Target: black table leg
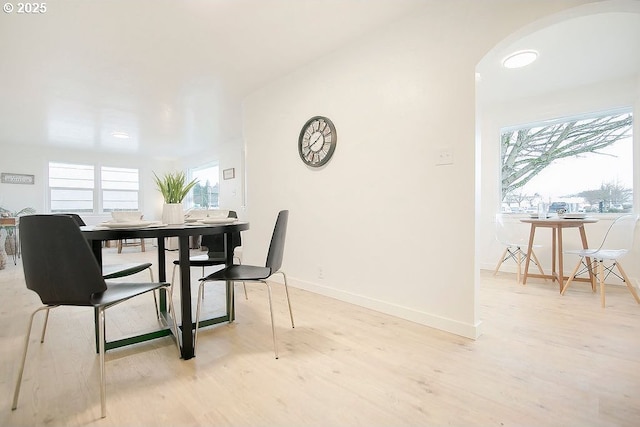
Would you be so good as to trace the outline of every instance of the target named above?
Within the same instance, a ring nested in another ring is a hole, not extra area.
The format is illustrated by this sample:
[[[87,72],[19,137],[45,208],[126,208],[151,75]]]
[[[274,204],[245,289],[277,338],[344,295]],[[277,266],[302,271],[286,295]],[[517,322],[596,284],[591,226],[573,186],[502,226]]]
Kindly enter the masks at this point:
[[[233,322],[235,319],[235,300],[234,293],[235,289],[233,281],[226,281],[226,290],[227,302],[226,300],[227,315],[229,319],[229,322]],[[225,259],[225,265],[228,267],[233,264],[233,238],[232,233],[224,233]]]
[[[186,360],[194,357],[192,318],[191,293],[189,251],[189,236],[179,236],[179,253],[180,275],[181,308],[182,316],[182,346],[181,350],[182,354],[182,358]]]

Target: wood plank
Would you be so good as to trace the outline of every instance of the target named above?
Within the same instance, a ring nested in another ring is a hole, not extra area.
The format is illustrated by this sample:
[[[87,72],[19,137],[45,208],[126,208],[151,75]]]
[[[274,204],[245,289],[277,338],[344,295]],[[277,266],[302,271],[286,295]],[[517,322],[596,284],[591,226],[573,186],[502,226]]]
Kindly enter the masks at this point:
[[[93,314],[91,309],[65,308],[52,311],[45,344],[39,344],[40,319],[34,328],[18,410],[9,410],[28,314],[40,304],[37,296],[25,288],[20,263],[0,271],[0,320],[5,327],[0,330],[0,394],[6,397],[0,405],[0,425],[13,426],[61,425],[69,426],[176,425],[267,426],[390,426],[440,425],[635,426],[640,418],[640,338],[640,307],[624,286],[607,286],[607,309],[600,308],[599,295],[591,292],[591,287],[576,283],[562,297],[550,283],[530,278],[526,286],[515,283],[515,275],[481,272],[480,312],[484,334],[474,341],[305,291],[290,289],[297,328],[290,328],[283,287],[274,285],[274,301],[280,360],[273,358],[267,293],[261,284],[248,284],[249,299],[236,298],[236,323],[211,326],[199,331],[199,347],[195,359],[179,360],[175,346],[169,337],[107,352],[107,419],[100,420],[97,360],[93,345]],[[136,328],[153,328],[156,321],[152,296],[126,302],[107,311],[108,334],[113,338],[135,332]],[[208,316],[224,310],[224,284],[207,286],[204,309]],[[115,248],[105,249],[105,262],[156,260],[155,249],[118,255]],[[166,253],[169,269],[176,253]]]

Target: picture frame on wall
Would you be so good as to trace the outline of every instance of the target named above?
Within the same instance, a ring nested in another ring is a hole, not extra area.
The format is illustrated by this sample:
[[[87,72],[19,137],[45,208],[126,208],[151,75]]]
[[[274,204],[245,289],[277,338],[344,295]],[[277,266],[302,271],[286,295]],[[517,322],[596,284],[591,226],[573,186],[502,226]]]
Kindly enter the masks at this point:
[[[235,168],[231,168],[227,169],[224,169],[223,172],[223,179],[225,180],[234,179],[235,177]]]
[[[35,176],[30,174],[6,173],[1,173],[0,178],[0,183],[17,184],[28,184],[33,185],[35,182]]]

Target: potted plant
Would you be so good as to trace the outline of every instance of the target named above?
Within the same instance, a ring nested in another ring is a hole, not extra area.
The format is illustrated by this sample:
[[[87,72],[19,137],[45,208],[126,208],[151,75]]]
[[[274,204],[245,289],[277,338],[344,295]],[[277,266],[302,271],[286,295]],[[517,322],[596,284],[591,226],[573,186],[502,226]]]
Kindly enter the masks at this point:
[[[7,255],[14,255],[16,248],[16,238],[14,234],[16,224],[14,220],[10,226],[5,227],[7,232],[7,236],[5,240],[4,247],[5,251]],[[0,207],[0,217],[5,218],[10,218],[14,219],[22,215],[32,214],[35,213],[35,209],[30,207],[26,207],[18,211],[12,211],[6,208]]]
[[[165,203],[163,207],[162,219],[163,223],[170,224],[180,224],[184,223],[184,214],[182,204],[184,199],[192,188],[199,182],[195,178],[188,183],[184,172],[167,173],[160,178],[154,171],[154,179],[158,189],[163,196]]]

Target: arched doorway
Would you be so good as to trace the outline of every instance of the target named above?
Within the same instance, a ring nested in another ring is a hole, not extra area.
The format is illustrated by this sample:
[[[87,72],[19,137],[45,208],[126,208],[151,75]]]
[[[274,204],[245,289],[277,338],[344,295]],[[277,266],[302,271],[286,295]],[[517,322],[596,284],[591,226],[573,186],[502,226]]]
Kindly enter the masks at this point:
[[[499,130],[502,126],[560,117],[582,112],[606,110],[610,108],[629,106],[636,114],[640,107],[640,59],[636,53],[640,50],[640,3],[632,1],[611,1],[580,6],[551,16],[527,26],[498,43],[477,65],[476,102],[476,115],[481,186],[481,211],[476,251],[481,269],[493,269],[502,251],[493,235],[494,215],[501,205],[499,185],[500,179]],[[538,61],[527,67],[516,70],[503,69],[501,62],[510,53],[525,49],[536,49],[539,53]],[[634,209],[638,211],[638,167],[640,150],[635,149]],[[640,147],[639,120],[634,121],[634,147]],[[632,276],[640,275],[639,269]]]

